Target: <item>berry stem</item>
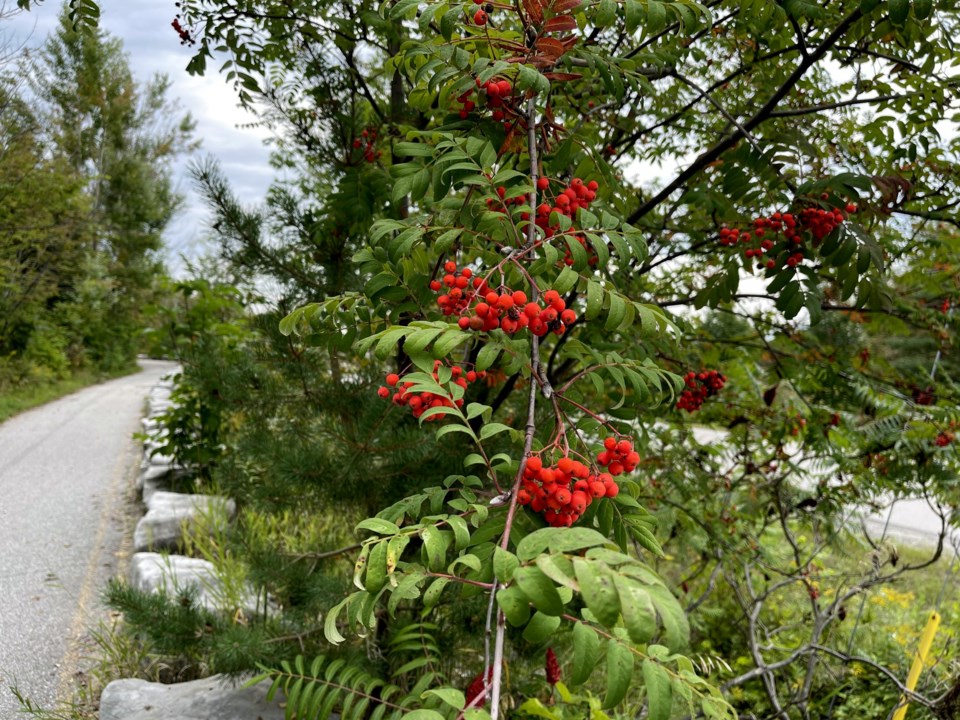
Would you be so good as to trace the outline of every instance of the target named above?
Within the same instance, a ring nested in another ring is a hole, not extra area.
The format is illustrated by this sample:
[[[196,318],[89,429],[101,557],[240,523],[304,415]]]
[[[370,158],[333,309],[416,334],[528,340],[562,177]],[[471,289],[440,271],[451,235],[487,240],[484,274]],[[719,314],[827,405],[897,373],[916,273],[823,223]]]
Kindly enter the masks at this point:
[[[523,452],[511,492],[504,530],[500,543],[502,549],[507,551],[518,502],[518,493],[524,474],[527,462],[531,454],[536,427],[536,406],[540,368],[539,338],[535,335],[531,336],[531,376],[528,402],[526,428]],[[498,608],[496,614],[496,631],[492,666],[491,693],[491,720],[499,720],[505,633],[505,616],[502,610]],[[531,189],[530,198],[531,210],[536,207],[538,167],[536,133],[536,110],[535,101],[532,96],[527,102],[528,150],[530,161]],[[531,215],[527,229],[527,242],[522,250],[526,250],[533,246],[536,239],[536,226]],[[536,285],[531,285],[531,301],[537,302],[539,295]]]
[[[473,580],[455,575],[445,573],[429,572],[425,574],[430,577],[442,578],[453,581],[492,590],[496,584]]]

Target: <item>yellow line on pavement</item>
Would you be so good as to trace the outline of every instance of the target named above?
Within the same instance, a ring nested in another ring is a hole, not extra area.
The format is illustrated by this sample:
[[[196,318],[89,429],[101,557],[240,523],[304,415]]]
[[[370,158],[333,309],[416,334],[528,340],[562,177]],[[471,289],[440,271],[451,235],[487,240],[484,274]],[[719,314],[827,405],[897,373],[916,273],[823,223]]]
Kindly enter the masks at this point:
[[[98,590],[99,569],[106,556],[103,545],[112,519],[124,496],[124,490],[129,487],[138,469],[137,457],[138,443],[128,442],[125,450],[114,469],[101,512],[91,554],[88,561],[80,591],[77,598],[77,605],[67,638],[68,646],[62,660],[58,681],[56,698],[58,703],[72,701],[72,682],[75,674],[80,668],[82,657],[82,640],[91,618],[89,611]]]

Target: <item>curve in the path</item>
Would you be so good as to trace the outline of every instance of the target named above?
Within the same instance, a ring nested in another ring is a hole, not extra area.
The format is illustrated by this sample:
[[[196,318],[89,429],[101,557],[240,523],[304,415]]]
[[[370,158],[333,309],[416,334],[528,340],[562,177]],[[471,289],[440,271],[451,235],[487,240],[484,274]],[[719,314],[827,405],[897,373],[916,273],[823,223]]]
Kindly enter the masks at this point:
[[[0,425],[0,720],[23,717],[9,687],[14,684],[40,706],[52,707],[74,660],[75,645],[88,621],[93,619],[100,588],[113,571],[121,541],[122,501],[138,460],[138,447],[131,435],[138,430],[145,397],[158,380],[176,366],[169,362],[142,360],[139,373],[94,386],[17,416]]]

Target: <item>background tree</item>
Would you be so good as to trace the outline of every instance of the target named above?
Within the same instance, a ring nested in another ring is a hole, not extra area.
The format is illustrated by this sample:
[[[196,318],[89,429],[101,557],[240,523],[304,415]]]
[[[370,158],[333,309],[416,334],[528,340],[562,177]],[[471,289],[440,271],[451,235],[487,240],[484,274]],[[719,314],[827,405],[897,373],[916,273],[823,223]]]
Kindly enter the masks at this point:
[[[88,180],[88,192],[92,201],[91,219],[99,228],[90,250],[89,282],[77,292],[83,296],[82,306],[96,308],[95,314],[81,320],[86,326],[86,343],[100,365],[111,367],[129,362],[138,344],[138,329],[144,325],[139,311],[151,295],[153,281],[162,270],[162,233],[181,200],[172,190],[170,164],[179,153],[189,150],[192,122],[188,116],[179,117],[175,106],[167,98],[169,80],[161,75],[140,86],[134,81],[119,41],[102,32],[75,32],[65,6],[60,17],[60,27],[45,46],[35,77],[35,91],[45,101],[52,140],[64,159]]]
[[[86,222],[89,207],[82,180],[68,164],[49,155],[39,120],[23,98],[11,76],[5,76],[0,91],[0,115],[3,121],[0,142],[0,229],[0,313],[0,352],[4,358],[17,358],[0,373],[0,385],[15,381],[26,374],[34,380],[64,376],[79,362],[78,350],[49,311],[63,299],[64,291],[82,275],[85,262],[85,244],[90,240],[90,229]]]
[[[0,110],[3,114],[0,184],[4,196],[0,242],[0,348],[3,352],[0,386],[11,388],[64,378],[80,371],[115,372],[128,368],[142,342],[143,306],[154,296],[156,280],[162,275],[162,233],[180,202],[171,185],[171,162],[176,155],[190,149],[190,117],[177,118],[177,110],[167,99],[169,82],[160,76],[141,86],[133,80],[120,42],[103,32],[75,33],[65,5],[59,27],[37,59],[26,55],[1,69]]]

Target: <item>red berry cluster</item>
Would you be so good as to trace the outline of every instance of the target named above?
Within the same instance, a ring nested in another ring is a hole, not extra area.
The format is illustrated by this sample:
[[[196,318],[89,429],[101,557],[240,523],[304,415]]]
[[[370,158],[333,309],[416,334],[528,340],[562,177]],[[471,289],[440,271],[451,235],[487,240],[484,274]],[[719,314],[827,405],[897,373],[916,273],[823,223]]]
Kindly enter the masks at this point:
[[[714,396],[722,389],[726,381],[725,376],[714,370],[709,370],[698,373],[690,372],[684,378],[687,389],[683,391],[676,407],[691,413],[696,411],[700,408],[707,398]]]
[[[382,152],[376,149],[376,144],[377,134],[375,129],[364,129],[361,133],[361,137],[355,139],[352,144],[354,149],[359,149],[363,151],[363,157],[366,162],[371,163],[382,156]]]
[[[846,219],[843,211],[838,208],[825,209],[817,207],[806,207],[797,214],[776,212],[768,217],[760,217],[755,219],[751,230],[723,227],[719,233],[719,243],[728,248],[742,243],[750,246],[744,249],[746,259],[758,258],[758,267],[772,270],[778,267],[778,261],[769,257],[765,262],[761,258],[780,244],[780,256],[787,267],[796,267],[805,258],[804,235],[808,234],[812,237],[814,246],[819,245],[827,235]],[[849,202],[845,208],[847,213],[856,212],[857,206]]]
[[[618,440],[613,437],[607,437],[604,442],[604,450],[599,453],[597,457],[598,464],[605,467],[611,475],[617,476],[625,472],[633,472],[640,460],[639,454],[634,450],[632,441],[626,439]]]
[[[801,247],[796,249],[793,245],[802,245],[802,228],[798,227],[797,220],[793,214],[775,212],[771,216],[756,218],[753,222],[753,229],[742,231],[735,228],[720,228],[720,245],[731,246],[738,244],[753,244],[744,250],[744,257],[749,258],[760,258],[774,248],[781,234],[787,242],[786,249],[789,254],[785,262],[789,267],[795,267],[804,257]],[[760,263],[760,267],[775,268],[777,263],[772,258]]]
[[[458,324],[461,329],[488,332],[498,328],[509,334],[513,334],[524,328],[529,328],[531,332],[539,337],[544,337],[549,331],[561,336],[568,326],[576,322],[577,314],[566,306],[565,302],[556,291],[548,290],[542,296],[543,305],[536,302],[529,302],[526,293],[520,290],[503,289],[499,292],[491,290],[484,279],[474,275],[470,268],[457,269],[456,263],[449,261],[444,265],[445,274],[442,280],[431,280],[430,287],[436,293],[445,287],[449,290],[437,298],[444,315],[459,315]]]
[[[181,25],[179,17],[177,15],[171,23],[171,25],[178,34],[182,45],[192,45],[196,43],[190,32]]]
[[[558,228],[548,228],[550,212],[556,211],[573,218],[578,207],[586,208],[596,197],[597,182],[593,181],[585,185],[580,178],[575,178],[569,187],[556,197],[553,204],[545,202],[541,203],[538,208],[537,224],[550,235],[554,234]],[[491,197],[486,200],[487,207],[492,211],[509,212],[510,206],[523,206],[528,200],[527,196],[505,197],[507,188],[500,186],[495,189],[501,202]],[[588,262],[591,266],[597,264],[598,256],[583,234],[577,234],[576,238],[588,255]],[[550,185],[550,179],[540,177],[537,182],[538,193],[546,193]],[[564,246],[564,264],[574,265],[574,258],[568,247]],[[529,213],[523,210],[520,214],[520,221],[529,221]]]
[[[839,208],[825,209],[814,207],[809,207],[802,210],[799,215],[799,220],[802,226],[813,235],[815,245],[819,243],[846,219],[844,213]],[[847,212],[856,212],[856,206],[851,203],[847,205]]]
[[[615,497],[619,492],[619,488],[610,473],[592,474],[589,467],[568,457],[561,457],[555,466],[545,467],[540,457],[534,456],[528,459],[524,470],[521,487],[516,495],[519,505],[528,506],[535,512],[542,513],[548,524],[555,527],[568,527],[578,520],[594,498]]]
[[[487,332],[499,328],[509,335],[527,327],[535,336],[542,337],[551,331],[560,336],[565,332],[567,327],[576,321],[578,315],[566,306],[565,302],[555,290],[549,290],[542,295],[544,306],[534,302],[527,302],[527,295],[522,291],[511,291],[507,289],[499,293],[490,290],[472,309],[472,315],[462,315],[457,322],[461,329]]]
[[[552,212],[575,219],[577,209],[582,208],[586,209],[595,200],[599,186],[595,179],[585,183],[582,179],[574,177],[566,188],[556,195],[550,203],[546,198],[537,206],[535,222],[537,226],[544,230],[547,237],[552,237],[559,229],[559,225],[550,225],[549,219]],[[549,180],[541,177],[538,181],[538,189],[545,194],[549,189]]]
[[[947,432],[940,432],[937,436],[935,440],[935,445],[939,447],[944,447],[950,444],[954,439],[954,434]]]
[[[474,91],[470,90],[460,95],[456,100],[460,103],[459,118],[466,119],[477,107],[479,102],[483,102],[488,108],[492,109],[491,117],[494,121],[503,123],[505,130],[509,131],[513,129],[514,123],[519,117],[513,102],[513,87],[510,81],[506,79],[492,79],[483,83],[478,77],[476,81],[477,96],[476,101],[472,98]],[[484,11],[478,9],[478,14]]]
[[[435,292],[440,292],[444,287],[448,288],[447,292],[439,296],[438,303],[444,315],[461,314],[477,296],[485,296],[489,289],[486,283],[482,278],[473,276],[473,271],[468,267],[463,268],[458,272],[456,263],[452,261],[447,261],[444,266],[445,273],[442,280],[432,280],[429,288]]]
[[[413,387],[415,383],[411,382],[401,382],[401,376],[395,373],[386,374],[385,380],[386,384],[378,389],[378,395],[384,399],[391,399],[393,403],[397,405],[410,407],[414,417],[418,418],[429,409],[435,407],[453,407],[455,403],[448,398],[428,392],[410,392],[409,388]],[[485,378],[487,372],[470,370],[464,371],[461,367],[454,365],[451,369],[453,382],[465,389],[469,384]],[[434,362],[433,379],[440,380],[438,371],[442,364],[439,360]],[[440,419],[443,415],[434,415],[427,418],[427,422]],[[461,398],[455,402],[457,407],[462,407],[465,401]]]

